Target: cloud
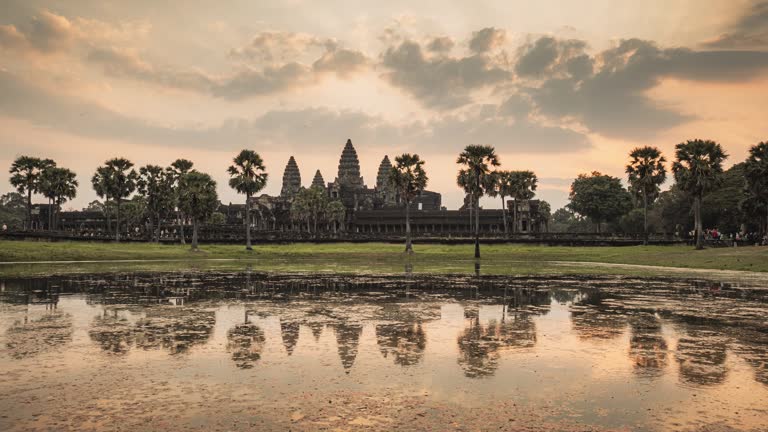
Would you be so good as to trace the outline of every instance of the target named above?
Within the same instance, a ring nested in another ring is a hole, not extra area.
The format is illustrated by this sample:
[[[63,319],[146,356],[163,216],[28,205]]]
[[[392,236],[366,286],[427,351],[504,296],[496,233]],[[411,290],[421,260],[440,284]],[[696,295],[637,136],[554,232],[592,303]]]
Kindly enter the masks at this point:
[[[755,3],[734,22],[730,26],[726,32],[710,41],[706,41],[703,46],[710,48],[739,49],[755,49],[768,50],[768,1],[760,1]]]
[[[472,103],[471,92],[478,89],[505,81],[510,77],[509,73],[489,57],[481,54],[474,54],[464,57],[430,56],[425,53],[420,44],[411,40],[406,40],[396,46],[387,48],[381,57],[381,66],[386,70],[384,77],[393,85],[406,91],[427,107],[439,109],[451,109]]]
[[[87,56],[88,60],[102,66],[105,73],[116,77],[133,79],[167,87],[206,93],[215,97],[237,100],[289,91],[319,83],[326,75],[333,74],[342,78],[348,78],[365,69],[369,64],[369,59],[361,52],[340,47],[335,41],[312,38],[308,36],[290,33],[262,33],[245,47],[231,52],[229,56],[249,60],[230,73],[218,76],[213,76],[197,69],[185,70],[177,67],[154,65],[143,59],[135,51],[113,48],[94,48]],[[297,53],[310,46],[322,47],[321,52],[310,65],[295,60],[284,62],[284,58],[295,57]]]
[[[518,75],[535,77],[544,74],[550,74],[558,72],[562,69],[570,73],[581,76],[588,75],[592,70],[592,63],[587,55],[583,53],[587,45],[584,41],[571,39],[561,40],[549,36],[539,38],[535,42],[526,44],[519,48],[515,71]]]
[[[485,53],[493,50],[503,45],[506,38],[506,32],[501,29],[497,29],[493,27],[487,27],[473,33],[469,41],[469,47],[472,52],[479,53]]]
[[[621,40],[618,45],[599,53],[590,59],[582,60],[584,54],[579,54],[575,57],[557,56],[555,60],[540,63],[548,73],[540,84],[530,83],[524,92],[530,95],[539,112],[552,118],[575,119],[591,130],[607,136],[620,138],[641,139],[653,136],[660,131],[692,119],[668,107],[661,106],[647,97],[647,92],[659,84],[662,79],[670,77],[685,80],[719,82],[737,82],[759,76],[768,69],[768,52],[750,51],[696,51],[685,48],[660,48],[653,42],[636,39]],[[574,61],[585,62],[593,67],[574,67]],[[594,65],[600,66],[593,70]]]
[[[320,153],[337,149],[340,141],[348,137],[371,146],[387,147],[406,145],[417,150],[430,149],[441,152],[456,152],[471,142],[497,146],[500,151],[510,151],[540,153],[576,151],[590,147],[585,136],[563,128],[540,125],[523,118],[510,119],[496,105],[477,106],[463,114],[440,117],[424,122],[396,123],[375,115],[353,110],[336,110],[320,107],[291,110],[274,110],[251,119],[237,118],[230,119],[217,126],[201,128],[183,127],[171,127],[124,115],[97,104],[36,86],[8,72],[0,72],[0,114],[25,120],[35,125],[80,136],[166,146],[195,147],[226,152],[254,142],[303,152]]]
[[[454,47],[455,43],[451,38],[446,36],[433,38],[427,45],[427,49],[431,52],[438,53],[446,53],[450,51]]]
[[[59,51],[69,46],[76,35],[76,28],[67,18],[55,14],[47,10],[41,10],[38,16],[33,17],[29,23],[20,27],[13,25],[0,25],[0,47],[5,49],[23,53],[39,53],[48,54]]]

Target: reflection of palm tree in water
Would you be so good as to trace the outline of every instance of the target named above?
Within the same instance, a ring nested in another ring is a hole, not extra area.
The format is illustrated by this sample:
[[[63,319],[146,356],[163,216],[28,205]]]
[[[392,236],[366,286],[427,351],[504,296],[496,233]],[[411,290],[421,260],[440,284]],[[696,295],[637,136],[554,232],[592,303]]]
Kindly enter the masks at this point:
[[[300,330],[300,324],[297,322],[291,322],[285,321],[281,319],[280,324],[282,341],[288,355],[291,356],[298,342]]]
[[[486,326],[481,325],[478,317],[471,318],[468,325],[459,337],[457,341],[460,353],[458,362],[464,371],[465,376],[472,378],[479,378],[493,375],[497,369],[501,351],[531,349],[536,343],[536,326],[529,313],[514,313],[508,316],[504,317],[503,321],[491,320]]]
[[[114,309],[111,311],[105,309],[102,314],[96,316],[93,321],[92,328],[89,332],[89,336],[94,342],[98,343],[105,352],[122,355],[127,353],[135,341],[134,330],[128,320],[124,317],[118,315],[118,310]]]
[[[654,315],[648,314],[642,314],[632,317],[630,321],[631,335],[628,355],[633,364],[635,373],[641,376],[652,377],[660,376],[667,365],[668,361],[668,348],[667,343],[661,334],[661,323]]]
[[[398,323],[377,325],[375,330],[377,341],[380,351],[385,358],[392,354],[395,364],[402,366],[410,366],[419,363],[423,357],[426,344],[426,335],[423,329],[421,321],[417,323]]]
[[[358,353],[359,340],[362,334],[363,328],[360,324],[352,324],[340,323],[333,326],[336,337],[339,356],[346,373],[349,373],[350,368],[352,367]]]
[[[57,348],[72,341],[73,329],[73,324],[71,315],[47,308],[46,313],[39,318],[30,321],[26,315],[24,322],[18,321],[6,330],[6,344],[10,357],[17,359],[22,359],[32,357],[44,352]]]
[[[690,328],[685,336],[678,340],[676,359],[679,365],[680,380],[685,383],[706,386],[721,384],[725,381],[728,371],[725,364],[727,357],[727,340],[721,333],[711,330],[705,330],[701,328]]]
[[[164,348],[169,350],[171,354],[178,354],[186,352],[192,346],[206,343],[212,334],[216,319],[214,311],[183,307],[158,307],[156,308],[148,309],[146,317],[138,321],[135,326],[136,338],[136,346],[146,350]]]
[[[229,330],[227,334],[228,343],[227,344],[227,350],[232,353],[232,359],[238,368],[245,369],[252,368],[254,364],[260,359],[266,339],[264,333],[257,325],[246,323],[237,325]]]

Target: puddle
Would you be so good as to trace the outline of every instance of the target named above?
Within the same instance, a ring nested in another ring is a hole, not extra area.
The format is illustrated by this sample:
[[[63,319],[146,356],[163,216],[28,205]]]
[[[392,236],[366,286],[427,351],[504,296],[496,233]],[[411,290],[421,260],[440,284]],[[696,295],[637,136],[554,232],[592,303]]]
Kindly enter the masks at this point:
[[[768,423],[768,292],[758,281],[688,278],[544,276],[280,274],[249,271],[121,272],[2,279],[0,289],[0,430],[383,430],[674,430],[766,430]]]

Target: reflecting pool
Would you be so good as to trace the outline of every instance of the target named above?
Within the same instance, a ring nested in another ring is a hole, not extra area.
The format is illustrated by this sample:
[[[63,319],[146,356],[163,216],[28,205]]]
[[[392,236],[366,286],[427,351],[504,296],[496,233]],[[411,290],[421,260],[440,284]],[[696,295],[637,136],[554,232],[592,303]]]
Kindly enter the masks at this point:
[[[278,274],[248,271],[135,272],[0,279],[0,430],[534,430],[768,430],[768,292],[765,287],[669,278],[595,277],[524,277],[464,275],[400,275]]]

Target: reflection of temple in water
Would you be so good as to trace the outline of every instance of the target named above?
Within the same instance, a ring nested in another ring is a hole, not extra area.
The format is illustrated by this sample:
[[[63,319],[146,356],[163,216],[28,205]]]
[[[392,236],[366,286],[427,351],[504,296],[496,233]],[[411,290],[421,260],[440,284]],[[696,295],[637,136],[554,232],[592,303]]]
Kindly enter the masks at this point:
[[[71,342],[74,330],[71,315],[48,309],[40,318],[30,319],[26,315],[23,321],[17,321],[6,330],[6,347],[11,357],[17,360],[32,357],[64,345]]]
[[[338,353],[343,367],[347,374],[354,363],[358,353],[359,341],[363,330],[363,326],[359,324],[338,323],[332,325],[336,337]]]
[[[128,352],[135,341],[135,331],[128,319],[121,315],[117,309],[109,310],[105,309],[102,314],[96,316],[93,321],[91,330],[89,332],[89,337],[95,342],[106,352],[114,354],[124,354]]]
[[[238,368],[245,369],[252,368],[254,364],[260,359],[266,341],[264,332],[258,326],[248,323],[244,323],[231,328],[227,333],[227,350],[231,353],[232,359]]]
[[[395,364],[402,366],[410,366],[419,363],[423,357],[426,344],[426,336],[421,322],[413,322],[411,323],[404,323],[382,324],[376,326],[375,330],[377,343],[380,351],[385,358],[391,356]]]
[[[325,326],[323,323],[317,322],[311,322],[306,325],[310,328],[310,329],[315,340],[315,341],[319,341]]]
[[[667,343],[661,334],[661,323],[658,318],[653,315],[645,313],[631,317],[630,322],[631,335],[630,340],[629,357],[633,364],[635,372],[641,376],[653,377],[662,375],[662,374],[668,363],[668,348]]]
[[[608,340],[621,336],[625,329],[627,324],[627,318],[622,311],[614,308],[605,302],[605,295],[599,292],[590,292],[583,296],[570,306],[572,328],[579,338],[585,340]]]
[[[728,371],[726,366],[727,352],[727,341],[722,334],[708,329],[689,327],[686,335],[678,340],[676,359],[678,363],[680,380],[685,383],[705,386],[721,384],[725,381]]]
[[[148,309],[146,317],[139,320],[135,326],[136,346],[146,350],[163,348],[168,350],[172,354],[184,353],[192,346],[206,343],[212,334],[215,323],[215,312],[201,309],[177,307],[157,307]]]
[[[291,356],[298,342],[300,331],[300,324],[297,322],[286,321],[280,318],[280,325],[281,335],[282,341],[288,355]]]

